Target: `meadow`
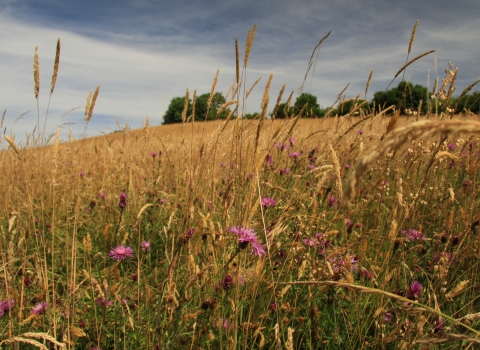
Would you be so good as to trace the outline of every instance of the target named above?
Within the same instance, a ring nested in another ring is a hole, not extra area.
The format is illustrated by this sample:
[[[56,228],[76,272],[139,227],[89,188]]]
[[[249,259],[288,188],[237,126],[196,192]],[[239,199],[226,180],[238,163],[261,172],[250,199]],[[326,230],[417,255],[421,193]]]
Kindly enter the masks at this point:
[[[342,118],[334,115],[319,119],[302,119],[302,112],[280,121],[267,118],[270,80],[263,91],[264,109],[257,120],[245,120],[236,114],[246,98],[240,87],[247,74],[248,40],[243,67],[239,67],[237,50],[237,77],[227,106],[232,112],[226,121],[198,122],[184,115],[183,123],[152,128],[147,119],[142,130],[127,129],[101,137],[74,139],[71,134],[61,143],[60,132],[42,144],[39,131],[21,148],[10,136],[2,140],[0,184],[1,254],[0,347],[16,349],[347,349],[474,348],[480,345],[480,216],[479,212],[480,120],[475,114],[450,115],[446,110],[419,116],[401,116],[398,108],[394,114],[356,109]],[[86,123],[93,106],[86,108]]]

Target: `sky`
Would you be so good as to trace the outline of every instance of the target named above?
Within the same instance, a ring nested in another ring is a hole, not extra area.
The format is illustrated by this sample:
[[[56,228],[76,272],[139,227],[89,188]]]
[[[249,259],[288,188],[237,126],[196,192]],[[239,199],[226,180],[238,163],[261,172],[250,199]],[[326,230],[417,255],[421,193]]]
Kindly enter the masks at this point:
[[[148,115],[152,126],[161,125],[163,116],[172,97],[184,96],[187,88],[198,95],[209,92],[217,70],[221,70],[216,89],[225,95],[235,77],[235,39],[239,39],[240,55],[242,62],[248,30],[256,24],[257,29],[246,73],[246,87],[250,86],[258,77],[262,78],[247,101],[246,113],[258,112],[264,89],[270,73],[274,74],[270,91],[270,111],[274,106],[281,85],[286,84],[285,100],[293,90],[295,98],[304,79],[308,63],[313,50],[321,38],[331,31],[330,36],[322,43],[315,66],[305,82],[303,90],[316,96],[322,108],[331,106],[345,86],[350,83],[344,94],[346,98],[363,95],[370,71],[375,70],[366,98],[372,99],[374,92],[386,89],[395,74],[406,63],[409,40],[415,21],[419,21],[410,59],[429,50],[436,51],[409,66],[404,77],[415,84],[432,87],[435,77],[443,78],[448,61],[458,68],[457,94],[480,77],[480,2],[476,0],[445,1],[338,0],[334,1],[318,0],[254,0],[231,1],[103,0],[3,0],[0,5],[0,111],[6,110],[3,131],[21,143],[27,133],[33,132],[39,117],[43,128],[50,96],[50,88],[57,38],[61,39],[61,54],[57,82],[50,100],[46,130],[46,136],[61,127],[61,138],[66,139],[70,127],[75,138],[82,137],[84,128],[84,108],[89,91],[100,85],[100,91],[87,132],[88,137],[119,130],[127,124],[133,129],[142,127]],[[34,94],[33,61],[36,45],[39,53],[40,78],[39,115]],[[397,86],[401,76],[391,86]],[[80,108],[63,115],[75,107]]]

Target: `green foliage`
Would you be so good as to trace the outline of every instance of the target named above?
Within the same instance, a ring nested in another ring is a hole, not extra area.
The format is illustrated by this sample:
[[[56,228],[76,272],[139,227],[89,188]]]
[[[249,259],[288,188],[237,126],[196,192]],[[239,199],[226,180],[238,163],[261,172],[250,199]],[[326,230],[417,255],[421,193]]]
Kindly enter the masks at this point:
[[[171,101],[169,106],[163,117],[163,124],[182,123],[182,114],[184,107],[185,97],[174,97]],[[192,104],[191,106],[191,100],[189,100],[187,114],[187,118],[191,113]]]
[[[427,88],[419,84],[415,85],[409,82],[402,81],[396,87],[386,91],[377,91],[374,95],[374,100],[376,108],[384,109],[393,105],[397,108],[400,108],[401,112],[408,108],[417,110],[421,99],[425,102],[422,105],[422,112],[427,112],[427,103],[425,103],[428,92]]]
[[[199,121],[203,120],[207,120],[224,119],[229,115],[227,110],[222,111],[217,117],[217,113],[220,107],[227,101],[221,92],[217,92],[213,95],[209,110],[207,116],[207,106],[210,93],[206,93],[201,95],[196,98],[195,109],[195,119]]]
[[[298,97],[297,97],[296,101],[293,107],[294,113],[299,113],[306,104],[307,106],[304,112],[303,116],[308,118],[323,117],[326,111],[321,109],[317,101],[317,97],[309,93],[303,93]]]
[[[474,113],[480,113],[480,92],[477,91],[472,94],[467,94],[458,99],[455,99],[450,105],[454,107],[456,106],[456,111],[457,113],[461,113],[467,110],[468,110]]]
[[[247,119],[258,119],[260,117],[260,113],[256,112],[252,113],[247,113],[244,117]]]
[[[284,119],[292,116],[294,112],[293,106],[288,108],[286,103],[282,103],[280,104],[279,104],[275,117],[277,119]]]
[[[333,115],[337,114],[341,116],[348,114],[353,109],[359,105],[363,103],[365,104],[356,111],[359,113],[361,109],[365,112],[367,112],[369,108],[369,104],[368,103],[364,103],[366,100],[360,98],[358,99],[350,99],[346,100],[341,103],[340,103],[338,107]]]

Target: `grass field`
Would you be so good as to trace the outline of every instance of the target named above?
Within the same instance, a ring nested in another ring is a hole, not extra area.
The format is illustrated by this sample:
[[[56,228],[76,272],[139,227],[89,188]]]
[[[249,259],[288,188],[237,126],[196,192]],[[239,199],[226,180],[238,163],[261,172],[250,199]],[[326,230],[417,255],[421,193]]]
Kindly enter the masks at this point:
[[[128,130],[101,137],[61,142],[58,133],[47,146],[18,148],[11,139],[0,154],[1,281],[0,346],[21,349],[319,349],[476,348],[480,342],[480,216],[479,212],[480,124],[477,116],[435,114],[410,118],[371,112],[363,115],[301,120],[300,115],[284,120],[246,120],[233,117],[228,121],[198,122]]]

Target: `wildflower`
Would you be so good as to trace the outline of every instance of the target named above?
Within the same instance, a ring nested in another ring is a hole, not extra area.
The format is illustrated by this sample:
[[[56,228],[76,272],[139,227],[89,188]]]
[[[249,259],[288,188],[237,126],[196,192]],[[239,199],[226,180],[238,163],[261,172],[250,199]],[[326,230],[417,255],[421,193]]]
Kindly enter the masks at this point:
[[[289,138],[289,140],[288,140],[291,146],[293,146],[295,144],[296,140],[293,138]]]
[[[266,163],[270,165],[273,164],[273,158],[271,154],[267,154],[266,159],[265,158]]]
[[[251,254],[255,254],[259,257],[266,254],[262,244],[259,242],[257,237],[253,229],[248,229],[244,227],[230,227],[230,231],[238,236],[238,240],[240,243],[240,248],[245,249],[249,242],[252,246]]]
[[[261,199],[261,204],[266,208],[270,207],[274,207],[276,205],[276,201],[272,198],[268,197],[265,197]]]
[[[229,274],[227,274],[224,278],[222,284],[222,285],[225,290],[230,289],[232,288],[234,284],[233,277]]]
[[[358,134],[362,135],[364,132],[363,128],[362,130],[361,128],[358,132]]]
[[[30,279],[26,274],[23,279],[24,283],[26,287],[30,287],[32,283]]]
[[[119,207],[120,209],[124,209],[125,208],[127,204],[126,193],[124,192],[123,191],[120,195]]]
[[[141,242],[141,249],[144,251],[150,251],[151,249],[151,242],[149,241],[145,241],[145,240]]]
[[[360,275],[366,277],[368,280],[372,280],[374,272],[372,271],[374,270],[369,270],[363,269],[360,271]]]
[[[458,146],[454,143],[448,143],[447,147],[449,151],[454,151],[457,147]]]
[[[438,333],[444,330],[444,325],[441,319],[440,318],[436,318],[434,322],[435,327],[434,328],[434,333]]]
[[[402,230],[401,233],[402,235],[406,236],[409,241],[413,241],[418,240],[425,241],[425,236],[420,232],[417,230],[410,229],[406,230]]]
[[[277,144],[276,143],[275,148],[281,151],[288,150],[289,148],[289,146],[285,144]]]
[[[337,199],[333,196],[329,195],[328,198],[328,203],[329,207],[335,207],[337,204]]]
[[[106,196],[106,194],[104,193],[99,193],[98,197],[101,199],[104,199]]]
[[[113,301],[109,300],[107,300],[104,298],[99,298],[96,300],[96,304],[99,306],[109,306],[113,305]]]
[[[179,241],[183,244],[187,244],[189,240],[190,240],[193,235],[195,231],[195,229],[193,228],[189,228],[181,237],[180,235]]]
[[[290,170],[289,168],[283,168],[279,170],[279,174],[280,176],[285,175],[289,175],[291,171]]]
[[[13,308],[15,304],[14,299],[12,299],[9,301],[7,300],[0,303],[0,318],[1,318]]]
[[[296,152],[292,152],[288,155],[292,158],[296,158],[295,159],[302,156],[303,155],[299,152],[295,151]]]
[[[84,328],[86,326],[84,322],[85,321],[79,320],[78,325],[80,328]]]
[[[111,259],[116,260],[123,260],[127,257],[133,257],[133,253],[134,253],[133,249],[127,246],[125,246],[121,245],[111,249],[108,255]]]
[[[307,239],[303,239],[303,242],[306,246],[311,247],[315,247],[317,243],[314,239],[310,238],[305,238]]]
[[[345,169],[350,169],[351,167],[351,165],[347,163],[344,165]]]
[[[413,281],[409,289],[409,298],[412,300],[416,300],[422,294],[422,290],[423,286],[420,282],[416,281]]]
[[[32,309],[31,314],[40,315],[45,313],[48,306],[49,305],[45,302],[40,302]]]
[[[152,155],[153,159],[156,159],[154,158],[158,156],[158,153],[155,152],[151,152],[150,155],[151,157]]]
[[[79,176],[83,178],[85,174],[83,168],[82,168],[79,174]]]
[[[393,323],[394,315],[394,314],[390,312],[386,312],[384,315],[384,322],[391,323]]]

